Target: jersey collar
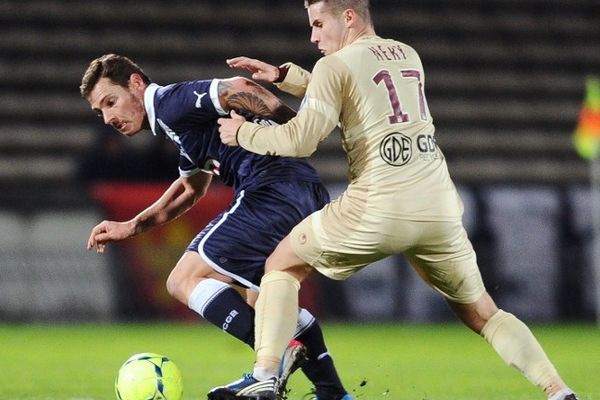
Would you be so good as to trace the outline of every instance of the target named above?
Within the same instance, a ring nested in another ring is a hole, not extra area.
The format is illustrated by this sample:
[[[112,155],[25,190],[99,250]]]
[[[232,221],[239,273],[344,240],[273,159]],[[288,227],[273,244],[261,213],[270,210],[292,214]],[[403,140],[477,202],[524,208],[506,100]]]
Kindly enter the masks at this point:
[[[155,95],[157,90],[161,88],[158,84],[152,83],[145,89],[144,96],[144,105],[147,115],[147,116],[153,135],[157,136],[160,131],[157,128],[156,119],[154,101]]]

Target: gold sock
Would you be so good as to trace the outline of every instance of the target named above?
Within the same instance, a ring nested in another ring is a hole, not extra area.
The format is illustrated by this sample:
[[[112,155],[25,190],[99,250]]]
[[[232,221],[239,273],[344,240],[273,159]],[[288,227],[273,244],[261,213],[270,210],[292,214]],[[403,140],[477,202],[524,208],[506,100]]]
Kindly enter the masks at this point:
[[[287,346],[295,333],[298,317],[298,292],[301,284],[290,274],[280,271],[273,271],[264,275],[261,282],[260,293],[256,304],[255,349],[257,356],[257,366],[265,367],[271,369],[278,369],[281,358]]]
[[[500,310],[490,318],[483,328],[481,334],[507,364],[519,370],[529,381],[543,389],[546,395],[550,396],[566,386],[565,385],[539,343],[527,326],[512,314]]]

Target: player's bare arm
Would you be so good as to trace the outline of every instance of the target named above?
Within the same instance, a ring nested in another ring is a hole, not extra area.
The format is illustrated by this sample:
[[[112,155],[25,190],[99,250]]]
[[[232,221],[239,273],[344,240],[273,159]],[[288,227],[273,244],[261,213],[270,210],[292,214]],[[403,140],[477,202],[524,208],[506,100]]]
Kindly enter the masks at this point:
[[[220,81],[218,89],[220,103],[227,111],[234,110],[244,110],[270,119],[280,124],[284,123],[295,116],[296,112],[288,106],[279,98],[265,88],[249,79],[241,77],[236,77]]]
[[[252,79],[274,83],[279,80],[280,72],[279,68],[275,66],[256,59],[243,56],[239,56],[231,59],[225,60],[229,67],[233,68],[246,70],[252,72]]]
[[[212,178],[211,174],[200,172],[189,177],[181,177],[174,181],[171,185],[156,202],[135,217],[135,235],[144,232],[156,226],[162,225],[169,222],[183,214],[188,210],[201,198],[205,195]]]
[[[104,221],[93,228],[88,240],[87,249],[90,250],[95,247],[98,253],[103,253],[107,242],[123,240],[149,230],[154,227],[168,223],[186,212],[201,198],[205,195],[212,178],[210,174],[200,172],[190,177],[181,177],[174,181],[158,200],[131,220],[122,222],[110,221]]]

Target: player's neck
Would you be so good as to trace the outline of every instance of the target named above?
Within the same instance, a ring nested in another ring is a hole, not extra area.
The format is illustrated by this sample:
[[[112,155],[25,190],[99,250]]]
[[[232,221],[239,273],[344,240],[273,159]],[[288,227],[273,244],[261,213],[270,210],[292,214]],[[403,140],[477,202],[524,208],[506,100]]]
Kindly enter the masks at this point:
[[[344,41],[344,46],[350,45],[357,40],[364,37],[371,36],[375,36],[376,34],[374,28],[370,25],[365,25],[358,29],[352,29],[348,31],[348,34]]]

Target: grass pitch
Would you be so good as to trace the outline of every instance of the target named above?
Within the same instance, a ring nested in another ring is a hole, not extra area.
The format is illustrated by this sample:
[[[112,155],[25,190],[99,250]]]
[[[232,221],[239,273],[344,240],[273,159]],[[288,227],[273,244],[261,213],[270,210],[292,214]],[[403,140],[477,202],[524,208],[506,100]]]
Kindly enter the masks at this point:
[[[184,381],[184,399],[206,399],[205,394],[211,387],[232,381],[251,369],[253,354],[249,348],[207,324],[196,324],[42,325],[0,325],[0,352],[2,363],[0,375],[0,399],[55,400],[85,400],[114,399],[114,378],[121,364],[133,353],[154,352],[169,356],[181,369]],[[480,338],[461,325],[447,324],[416,325],[406,324],[330,324],[323,325],[327,342],[346,387],[357,400],[507,400],[544,399],[543,393],[531,385],[516,371],[505,366],[490,347]],[[582,400],[600,400],[600,329],[593,325],[556,325],[552,326],[532,326],[533,330],[567,383],[577,390]],[[290,400],[307,400],[311,386],[300,372],[290,379]]]

